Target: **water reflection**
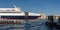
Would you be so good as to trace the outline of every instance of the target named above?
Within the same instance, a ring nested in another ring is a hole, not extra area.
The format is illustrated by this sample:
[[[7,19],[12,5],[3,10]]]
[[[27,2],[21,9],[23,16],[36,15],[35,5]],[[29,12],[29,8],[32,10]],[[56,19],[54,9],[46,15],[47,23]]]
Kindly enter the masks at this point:
[[[45,25],[46,20],[38,20],[34,21],[30,20],[30,21],[22,23],[23,24],[0,24],[0,30],[60,30],[52,27],[49,27]]]

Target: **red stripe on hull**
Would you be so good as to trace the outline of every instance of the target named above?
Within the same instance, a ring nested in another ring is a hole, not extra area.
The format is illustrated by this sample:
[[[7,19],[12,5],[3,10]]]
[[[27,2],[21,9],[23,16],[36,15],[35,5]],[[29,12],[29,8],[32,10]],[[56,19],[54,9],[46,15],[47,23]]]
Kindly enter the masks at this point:
[[[3,18],[5,19],[1,18],[0,19],[1,20],[37,20],[35,19],[11,19]]]

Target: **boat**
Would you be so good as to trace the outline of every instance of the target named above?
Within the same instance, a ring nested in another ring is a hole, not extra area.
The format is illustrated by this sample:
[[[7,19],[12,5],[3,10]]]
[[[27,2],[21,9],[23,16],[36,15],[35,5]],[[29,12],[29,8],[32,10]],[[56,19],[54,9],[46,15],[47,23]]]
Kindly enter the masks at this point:
[[[23,12],[21,9],[21,8],[14,6],[14,8],[0,8],[0,20],[9,20],[7,19],[11,20],[15,19],[13,20],[18,20],[23,19],[21,20],[30,19],[38,19],[39,16],[40,18],[40,14],[39,14],[28,12],[28,14],[26,15],[27,12]]]

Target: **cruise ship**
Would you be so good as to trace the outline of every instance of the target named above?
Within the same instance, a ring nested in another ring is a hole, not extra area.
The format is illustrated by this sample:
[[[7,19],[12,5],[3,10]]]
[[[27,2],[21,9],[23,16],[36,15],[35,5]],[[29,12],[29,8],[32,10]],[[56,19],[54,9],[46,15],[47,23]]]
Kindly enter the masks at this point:
[[[0,19],[11,19],[9,20],[14,19],[38,19],[39,16],[40,18],[40,14],[33,13],[29,12],[23,12],[21,9],[21,8],[14,6],[14,8],[0,8]]]

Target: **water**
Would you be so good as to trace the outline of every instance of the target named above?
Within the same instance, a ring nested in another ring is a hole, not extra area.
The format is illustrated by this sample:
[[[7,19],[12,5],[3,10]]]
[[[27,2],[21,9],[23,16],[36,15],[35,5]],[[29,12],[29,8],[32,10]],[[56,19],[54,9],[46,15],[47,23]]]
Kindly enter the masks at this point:
[[[60,30],[52,27],[50,27],[46,26],[45,23],[47,20],[34,20],[36,21],[32,20],[28,20],[30,21],[24,22],[21,24],[0,24],[0,30]]]

